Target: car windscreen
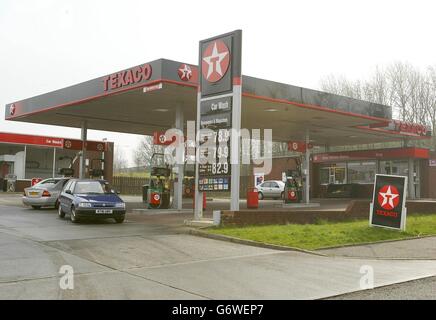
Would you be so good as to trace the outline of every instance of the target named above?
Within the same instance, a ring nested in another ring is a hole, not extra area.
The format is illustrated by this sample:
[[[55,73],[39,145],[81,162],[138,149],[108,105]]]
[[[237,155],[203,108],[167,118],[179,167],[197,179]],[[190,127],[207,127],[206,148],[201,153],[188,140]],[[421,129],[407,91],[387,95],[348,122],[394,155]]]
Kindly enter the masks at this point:
[[[104,183],[102,183],[98,181],[77,181],[74,189],[74,193],[77,194],[103,194],[108,193],[108,191],[105,187]]]
[[[58,179],[47,179],[35,184],[35,187],[39,187],[50,188],[54,187],[60,180]]]

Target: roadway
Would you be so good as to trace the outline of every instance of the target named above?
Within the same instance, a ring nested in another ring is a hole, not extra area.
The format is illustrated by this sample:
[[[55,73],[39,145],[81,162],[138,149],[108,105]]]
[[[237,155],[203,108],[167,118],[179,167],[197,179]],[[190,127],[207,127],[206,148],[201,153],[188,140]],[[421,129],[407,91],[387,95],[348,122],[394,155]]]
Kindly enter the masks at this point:
[[[128,214],[125,224],[116,224],[111,221],[76,224],[58,218],[55,210],[51,209],[35,211],[10,202],[6,204],[0,201],[0,299],[315,299],[331,297],[361,290],[362,270],[369,267],[374,271],[374,286],[382,286],[436,275],[436,261],[429,259],[405,260],[389,260],[370,258],[340,257],[328,257],[298,252],[273,250],[196,237],[185,233],[186,229],[181,225],[187,214]],[[63,265],[71,266],[74,271],[74,290],[61,289],[59,284],[63,275],[58,272]]]

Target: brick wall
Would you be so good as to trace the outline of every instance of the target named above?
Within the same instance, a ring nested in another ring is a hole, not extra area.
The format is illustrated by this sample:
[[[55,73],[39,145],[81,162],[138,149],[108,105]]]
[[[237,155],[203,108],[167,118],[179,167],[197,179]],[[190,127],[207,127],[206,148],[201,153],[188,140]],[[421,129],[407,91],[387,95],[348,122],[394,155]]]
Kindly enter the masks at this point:
[[[324,211],[320,210],[294,210],[284,209],[264,210],[260,209],[256,210],[223,211],[222,216],[222,225],[238,226],[257,225],[290,224],[313,224],[320,220],[333,221],[348,221],[356,219],[369,219],[369,214],[370,200],[352,200],[345,210]],[[408,215],[421,214],[432,214],[436,213],[436,201],[408,200],[406,206],[408,211]]]

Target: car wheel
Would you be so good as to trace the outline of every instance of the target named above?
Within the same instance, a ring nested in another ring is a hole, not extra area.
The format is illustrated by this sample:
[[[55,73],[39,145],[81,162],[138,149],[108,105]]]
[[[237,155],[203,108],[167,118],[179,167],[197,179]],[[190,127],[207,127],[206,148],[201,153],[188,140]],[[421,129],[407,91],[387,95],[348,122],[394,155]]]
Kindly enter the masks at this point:
[[[41,209],[41,206],[32,206],[33,209],[37,210]]]
[[[76,218],[76,214],[74,206],[72,208],[71,206],[71,211],[70,218],[71,222],[76,223],[78,223],[79,222],[77,216]]]
[[[258,199],[260,200],[264,199],[264,196],[262,192],[258,192]]]
[[[117,222],[115,223],[123,223],[125,219],[124,215],[123,217],[118,217],[113,219]]]
[[[65,216],[65,211],[64,213],[60,205],[58,203],[58,214],[59,218],[64,218]]]

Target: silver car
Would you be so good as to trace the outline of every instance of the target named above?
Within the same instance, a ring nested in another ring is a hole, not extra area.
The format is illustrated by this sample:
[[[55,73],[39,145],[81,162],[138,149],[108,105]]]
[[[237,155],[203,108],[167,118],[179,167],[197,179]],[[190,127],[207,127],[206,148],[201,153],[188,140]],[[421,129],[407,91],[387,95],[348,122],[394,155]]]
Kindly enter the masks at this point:
[[[281,198],[282,200],[284,196],[284,193],[285,183],[279,180],[268,180],[270,181],[265,181],[257,186],[258,194],[258,198],[261,200],[265,198],[270,198],[277,199]]]
[[[24,189],[24,194],[22,200],[24,205],[30,206],[34,209],[39,209],[42,207],[58,207],[58,198],[63,187],[70,178],[50,178],[41,181],[33,186]]]

